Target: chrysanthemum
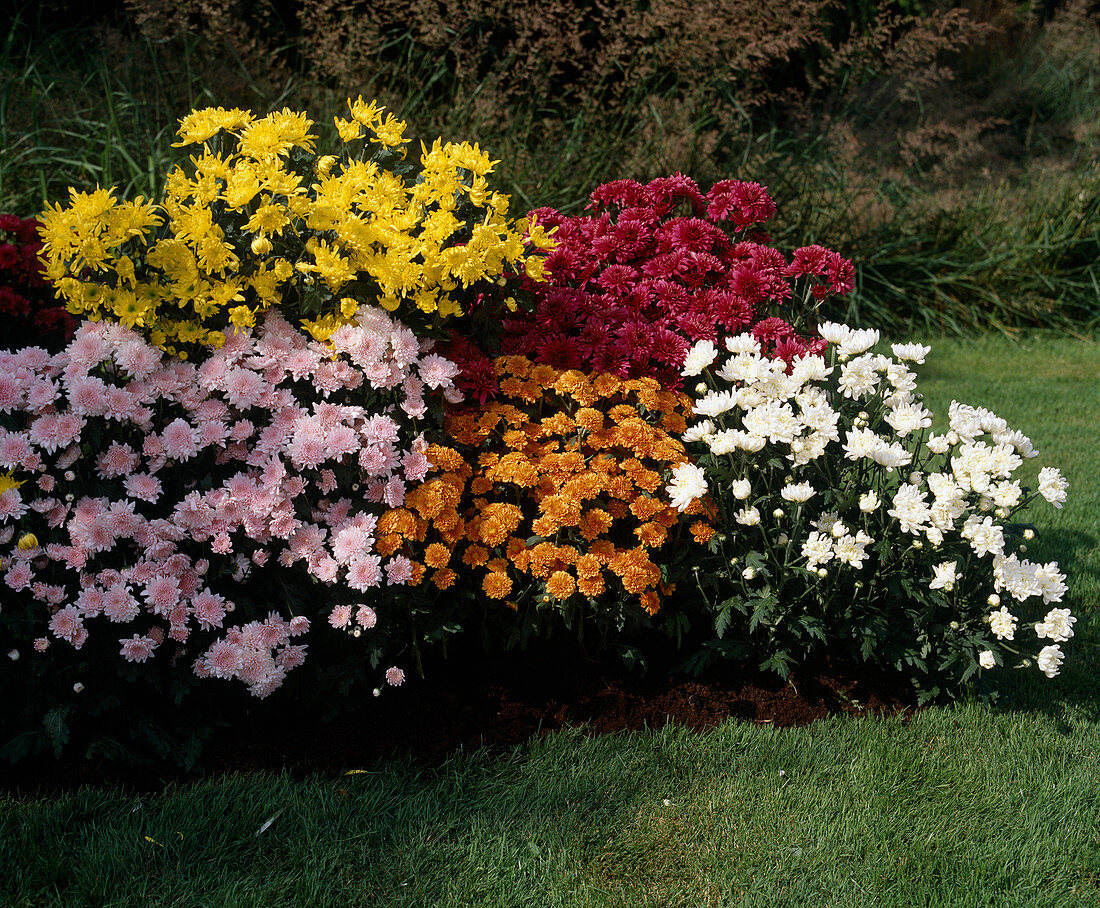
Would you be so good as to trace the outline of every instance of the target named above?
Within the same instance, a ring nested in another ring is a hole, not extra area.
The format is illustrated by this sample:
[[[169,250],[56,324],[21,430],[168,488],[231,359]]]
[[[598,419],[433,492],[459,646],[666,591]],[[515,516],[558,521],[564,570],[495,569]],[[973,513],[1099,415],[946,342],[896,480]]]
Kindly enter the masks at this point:
[[[483,590],[489,598],[496,599],[502,599],[510,593],[512,588],[512,580],[505,574],[496,571],[487,573],[484,578],[482,585]]]
[[[672,472],[672,482],[665,488],[670,498],[670,502],[678,511],[684,511],[693,500],[703,497],[707,493],[708,487],[705,471],[697,465],[685,463],[674,466]]]

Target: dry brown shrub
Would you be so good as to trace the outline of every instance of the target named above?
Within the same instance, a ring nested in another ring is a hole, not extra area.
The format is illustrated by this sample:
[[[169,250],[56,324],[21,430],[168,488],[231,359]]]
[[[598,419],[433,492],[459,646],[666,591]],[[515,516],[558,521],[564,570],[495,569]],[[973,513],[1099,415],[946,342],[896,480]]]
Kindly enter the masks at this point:
[[[646,93],[653,80],[683,91],[727,81],[736,85],[745,107],[772,100],[771,77],[798,53],[825,41],[825,16],[835,5],[835,0],[762,0],[752,4],[727,0],[654,0],[643,10],[635,0],[548,0],[540,4],[517,4],[509,0],[491,0],[475,6],[459,0],[302,0],[299,17],[304,51],[318,71],[344,78],[365,77],[378,66],[388,38],[406,32],[425,49],[448,56],[459,84],[487,81],[504,98],[523,96],[553,100],[566,95],[582,103],[604,97],[606,91]]]
[[[189,37],[199,37],[193,64],[212,78],[207,84],[216,85],[227,103],[238,103],[237,99],[256,93],[274,93],[290,74],[291,67],[284,50],[287,43],[287,30],[270,4],[249,2],[245,0],[125,0],[125,6],[140,33],[152,41],[177,46]]]

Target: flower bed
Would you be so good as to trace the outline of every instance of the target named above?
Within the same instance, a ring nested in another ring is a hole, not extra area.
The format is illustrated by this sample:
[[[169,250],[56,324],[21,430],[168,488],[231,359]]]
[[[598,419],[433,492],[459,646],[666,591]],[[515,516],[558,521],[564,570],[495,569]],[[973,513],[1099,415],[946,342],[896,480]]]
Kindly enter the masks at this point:
[[[818,245],[800,248],[789,261],[761,232],[775,208],[762,185],[725,180],[704,193],[682,174],[644,185],[626,180],[597,188],[584,218],[543,209],[515,222],[490,182],[494,163],[475,146],[437,141],[411,162],[403,123],[359,98],[336,123],[343,147],[321,155],[306,114],[200,110],[181,120],[180,144],[199,146],[188,169],[171,172],[161,202],[119,201],[107,190],[78,194],[41,216],[46,273],[82,326],[60,353],[32,347],[0,353],[0,538],[6,594],[0,630],[9,659],[1,684],[23,707],[8,756],[64,747],[72,730],[126,702],[124,678],[182,702],[198,683],[234,682],[261,699],[288,685],[310,699],[399,685],[422,666],[422,649],[475,630],[495,649],[570,630],[591,645],[643,662],[658,630],[695,670],[724,657],[780,674],[832,652],[906,673],[924,699],[954,695],[973,674],[1033,660],[1053,678],[1074,628],[1059,567],[1018,557],[1030,530],[1011,521],[1034,498],[1012,474],[1033,451],[1026,437],[986,411],[954,403],[947,432],[934,435],[911,369],[929,350],[911,343],[877,354],[878,333],[816,321],[820,300],[852,290],[852,263]],[[1066,483],[1047,466],[1036,494],[1060,507]],[[1030,620],[1036,639],[1017,642],[1016,631]]]

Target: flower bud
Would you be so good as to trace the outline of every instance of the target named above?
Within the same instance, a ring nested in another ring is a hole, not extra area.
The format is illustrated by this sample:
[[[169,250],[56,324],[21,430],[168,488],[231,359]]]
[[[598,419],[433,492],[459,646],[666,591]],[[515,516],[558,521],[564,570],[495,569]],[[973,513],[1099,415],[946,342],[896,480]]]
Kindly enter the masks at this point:
[[[695,387],[695,392],[698,394],[705,394],[708,390],[708,386],[703,382],[699,382]]]
[[[73,686],[73,691],[78,694],[82,692],[85,688],[84,684],[80,682],[76,682]]]
[[[1000,605],[1001,601],[1000,597],[995,593],[990,595],[987,599],[987,604],[992,607],[996,607]]]
[[[253,253],[258,256],[264,255],[272,251],[273,245],[267,237],[261,235],[254,238],[251,243],[251,249]]]
[[[828,571],[825,567],[821,567],[816,570],[817,575],[821,578],[826,578],[828,575]]]
[[[783,546],[787,546],[789,543],[789,537],[786,533],[782,533],[778,536],[776,541],[778,545]]]
[[[1030,540],[1034,538],[1035,534],[1032,529],[1028,528],[1023,531],[1023,538],[1026,540]]]
[[[773,517],[778,519],[784,517],[786,512],[781,508],[776,508],[772,513]]]
[[[32,533],[29,532],[22,535],[17,542],[17,546],[20,551],[29,551],[39,547],[39,542],[36,536]]]
[[[315,165],[315,169],[318,176],[322,177],[327,177],[337,162],[337,158],[332,155],[326,155],[318,158]]]
[[[7,654],[9,659],[13,661],[18,661],[20,657],[20,653],[17,649],[13,649]]]
[[[756,572],[753,567],[750,566],[745,568],[742,572],[742,577],[747,580],[751,580],[755,578]]]
[[[75,473],[71,470],[66,470],[63,475],[64,481],[71,482],[75,480]]]

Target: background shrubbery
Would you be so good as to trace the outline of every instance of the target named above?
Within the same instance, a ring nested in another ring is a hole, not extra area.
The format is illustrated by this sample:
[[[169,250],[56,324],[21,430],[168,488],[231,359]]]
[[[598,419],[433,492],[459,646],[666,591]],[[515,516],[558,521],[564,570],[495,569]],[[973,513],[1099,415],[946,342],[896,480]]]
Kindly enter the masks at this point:
[[[649,178],[682,170],[705,184],[730,175],[764,182],[779,205],[778,244],[823,243],[860,262],[856,293],[835,317],[884,326],[914,321],[934,331],[989,326],[1094,324],[1097,320],[1098,76],[1097,21],[1083,0],[1035,6],[917,2],[711,3],[703,16],[696,3],[550,2],[527,11],[510,4],[469,5],[400,0],[377,4],[298,0],[274,4],[141,0],[82,6],[24,3],[5,37],[0,64],[5,76],[0,108],[0,200],[24,217],[71,186],[118,185],[125,195],[156,195],[178,116],[211,102],[254,109],[331,109],[359,92],[401,111],[426,136],[457,135],[481,142],[508,165],[503,187],[519,206],[549,205],[573,214],[594,185],[620,177]]]

